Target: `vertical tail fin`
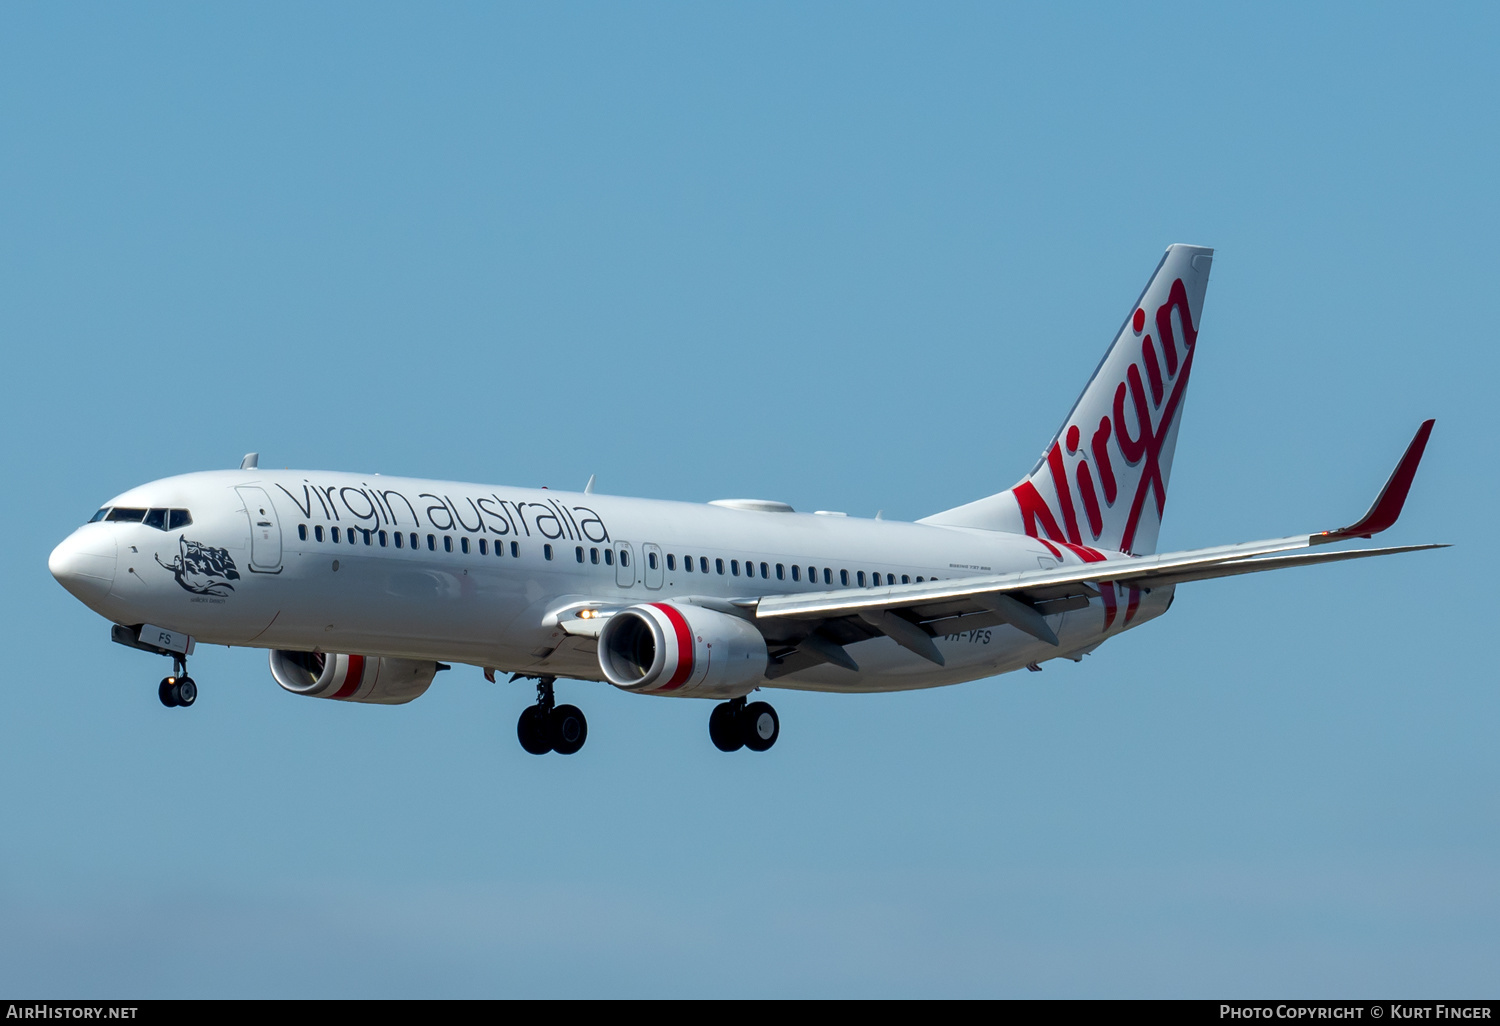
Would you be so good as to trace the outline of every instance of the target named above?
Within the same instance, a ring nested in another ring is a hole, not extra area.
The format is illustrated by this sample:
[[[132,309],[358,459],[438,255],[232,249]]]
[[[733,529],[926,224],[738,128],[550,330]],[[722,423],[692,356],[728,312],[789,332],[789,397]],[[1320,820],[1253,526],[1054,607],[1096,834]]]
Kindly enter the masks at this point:
[[[1204,247],[1171,245],[1079,399],[1032,472],[1011,489],[923,519],[921,523],[1023,533],[1057,542],[1144,554],[1155,552],[1187,384],[1190,376],[1213,251]]]

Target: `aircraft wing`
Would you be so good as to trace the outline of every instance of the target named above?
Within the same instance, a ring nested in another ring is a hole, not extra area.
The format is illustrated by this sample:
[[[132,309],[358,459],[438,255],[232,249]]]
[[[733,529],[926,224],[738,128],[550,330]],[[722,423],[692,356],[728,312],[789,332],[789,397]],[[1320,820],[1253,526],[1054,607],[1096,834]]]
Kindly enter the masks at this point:
[[[941,665],[944,659],[931,639],[977,628],[1009,624],[1055,646],[1060,643],[1044,618],[1051,614],[1084,607],[1099,594],[1097,583],[1106,581],[1143,588],[1291,567],[1442,547],[1430,544],[1361,549],[1296,552],[1332,542],[1373,535],[1391,526],[1399,516],[1432,427],[1431,419],[1421,426],[1368,513],[1350,526],[1330,531],[1148,556],[1119,558],[1049,569],[979,576],[866,589],[769,596],[738,603],[753,612],[758,625],[773,644],[773,676],[825,662],[856,668],[842,646],[884,634],[917,654]]]

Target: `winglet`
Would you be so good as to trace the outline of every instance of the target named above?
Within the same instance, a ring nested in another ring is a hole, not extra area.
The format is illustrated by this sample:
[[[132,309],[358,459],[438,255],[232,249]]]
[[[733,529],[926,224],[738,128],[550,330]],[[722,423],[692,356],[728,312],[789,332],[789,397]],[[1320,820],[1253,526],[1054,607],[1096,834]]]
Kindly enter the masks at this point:
[[[1430,418],[1421,425],[1375,502],[1361,519],[1347,527],[1312,535],[1308,541],[1312,544],[1334,542],[1356,537],[1368,538],[1392,526],[1399,517],[1435,421]]]

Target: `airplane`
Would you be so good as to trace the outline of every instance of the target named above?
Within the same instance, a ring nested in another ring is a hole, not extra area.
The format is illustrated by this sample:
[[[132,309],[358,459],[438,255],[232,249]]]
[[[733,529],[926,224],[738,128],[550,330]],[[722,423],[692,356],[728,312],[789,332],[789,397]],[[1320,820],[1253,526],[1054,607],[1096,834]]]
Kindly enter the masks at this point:
[[[292,695],[390,706],[415,700],[454,662],[535,682],[538,698],[518,719],[518,740],[530,754],[578,753],[589,732],[584,713],[554,696],[558,678],[604,682],[634,694],[715,700],[707,730],[719,750],[768,751],[779,738],[779,718],[769,702],[748,699],[762,688],[861,694],[937,687],[1084,657],[1112,637],[1166,613],[1179,583],[1439,547],[1434,544],[1329,548],[1392,527],[1403,507],[1434,422],[1423,422],[1369,511],[1346,528],[1159,554],[1157,542],[1213,255],[1209,247],[1171,245],[1075,404],[1031,471],[1010,489],[908,523],[821,511],[802,513],[777,500],[727,499],[701,504],[602,495],[590,484],[580,493],[349,473],[263,470],[252,452],[237,470],[204,471],[153,481],[112,498],[50,554],[49,571],[71,594],[112,623],[113,641],[173,659],[157,693],[164,707],[191,707],[198,695],[186,663],[198,643],[267,649],[272,679]]]

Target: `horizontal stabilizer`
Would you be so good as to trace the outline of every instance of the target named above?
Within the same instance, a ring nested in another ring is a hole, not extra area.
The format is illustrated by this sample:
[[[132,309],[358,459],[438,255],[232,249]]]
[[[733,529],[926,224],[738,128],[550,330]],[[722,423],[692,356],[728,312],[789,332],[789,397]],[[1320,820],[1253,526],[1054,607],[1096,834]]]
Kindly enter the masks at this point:
[[[1424,421],[1371,508],[1354,524],[1337,530],[1156,555],[1096,559],[1082,564],[864,589],[773,595],[742,603],[758,620],[785,619],[828,622],[851,618],[872,626],[930,660],[926,644],[932,633],[947,633],[956,625],[993,617],[1054,646],[1060,642],[1044,616],[1057,611],[1058,600],[1073,603],[1062,608],[1081,608],[1095,592],[1092,586],[1106,583],[1146,589],[1241,574],[1444,547],[1435,543],[1342,551],[1296,552],[1326,543],[1373,535],[1390,527],[1400,515],[1434,422]]]

